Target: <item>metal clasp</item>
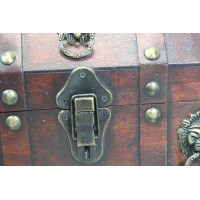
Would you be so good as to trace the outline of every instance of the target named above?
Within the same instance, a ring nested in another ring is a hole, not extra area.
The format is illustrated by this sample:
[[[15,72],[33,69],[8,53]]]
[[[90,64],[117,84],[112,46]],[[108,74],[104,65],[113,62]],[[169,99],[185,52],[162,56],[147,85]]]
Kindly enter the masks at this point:
[[[111,104],[112,96],[110,92],[99,82],[96,76],[93,71],[89,69],[84,67],[80,67],[72,72],[70,77],[68,81],[63,88],[57,95],[56,99],[58,106],[64,109],[59,113],[58,118],[59,121],[65,130],[70,142],[71,148],[71,152],[74,158],[79,162],[86,164],[94,163],[100,159],[103,153],[103,140],[107,124],[111,117],[111,113],[109,109],[104,106]]]
[[[79,95],[72,98],[72,109],[72,121],[71,119],[72,125],[72,130],[73,138],[75,141],[76,139],[79,158],[82,157],[87,160],[93,160],[95,155],[95,153],[90,153],[96,151],[96,144],[95,140],[98,136],[97,109],[95,109],[95,100],[94,96],[90,95],[84,96],[79,96]]]

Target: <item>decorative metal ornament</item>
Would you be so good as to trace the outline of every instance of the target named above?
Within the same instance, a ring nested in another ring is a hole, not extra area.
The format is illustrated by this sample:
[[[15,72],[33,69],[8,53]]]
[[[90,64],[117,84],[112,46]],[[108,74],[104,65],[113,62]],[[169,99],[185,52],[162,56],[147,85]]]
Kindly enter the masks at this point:
[[[178,138],[178,145],[182,152],[185,156],[189,157],[185,164],[185,166],[189,166],[194,160],[199,160],[200,154],[200,111],[195,112],[197,113],[191,114],[189,119],[183,119],[181,126],[177,132]]]
[[[4,103],[10,106],[16,104],[18,101],[18,95],[16,91],[14,90],[9,89],[7,90],[6,90],[2,93],[1,98]]]
[[[4,65],[10,65],[16,60],[16,56],[14,52],[10,51],[7,51],[5,52],[1,55],[0,60]]]
[[[148,85],[145,86],[145,90],[148,95],[152,97],[158,95],[160,92],[160,87],[159,83],[155,81],[152,81],[146,84]]]
[[[111,104],[112,100],[112,94],[100,81],[97,77],[94,71],[88,68],[84,67],[79,67],[73,70],[68,80],[61,90],[57,93],[56,99],[57,105],[62,109],[58,116],[59,121],[63,127],[70,142],[72,156],[79,162],[85,164],[89,164],[97,162],[101,158],[103,154],[104,148],[104,141],[107,125],[111,117],[111,112],[107,106]]]
[[[158,48],[154,47],[149,47],[144,50],[144,54],[145,58],[151,61],[153,61],[158,60],[160,56],[160,52]]]
[[[158,122],[162,115],[162,113],[156,108],[151,108],[147,110],[145,114],[145,117],[147,121],[151,123],[155,123]]]
[[[185,166],[190,166],[192,163],[194,161],[200,157],[200,153],[196,153],[194,154],[188,158],[188,159],[185,164]]]
[[[13,131],[20,129],[22,125],[21,119],[17,116],[9,116],[6,120],[6,124],[9,129]]]
[[[79,59],[84,57],[92,53],[92,50],[95,42],[94,39],[94,33],[59,33],[59,45],[62,52],[67,56],[74,59]],[[78,43],[84,46],[86,46],[86,49],[83,51],[79,53],[74,53],[69,51],[65,46],[66,44],[71,45],[76,45],[74,44]]]

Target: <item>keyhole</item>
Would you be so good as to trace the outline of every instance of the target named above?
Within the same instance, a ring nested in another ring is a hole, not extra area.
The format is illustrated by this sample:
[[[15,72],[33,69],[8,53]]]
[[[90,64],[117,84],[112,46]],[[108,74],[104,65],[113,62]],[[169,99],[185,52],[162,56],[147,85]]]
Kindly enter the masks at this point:
[[[90,158],[90,147],[89,146],[85,146],[84,148],[85,156],[86,159]]]

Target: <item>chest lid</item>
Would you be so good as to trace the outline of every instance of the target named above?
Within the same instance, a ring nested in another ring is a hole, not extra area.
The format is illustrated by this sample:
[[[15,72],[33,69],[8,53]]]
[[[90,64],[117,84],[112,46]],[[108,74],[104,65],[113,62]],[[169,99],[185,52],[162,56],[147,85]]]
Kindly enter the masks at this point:
[[[14,52],[16,57],[15,61],[9,65],[0,64],[1,74],[1,93],[8,89],[12,89],[17,93],[18,97],[17,103],[13,105],[9,105],[1,101],[0,112],[25,110],[44,109],[50,109],[59,108],[56,102],[56,95],[66,83],[73,69],[80,67],[87,67],[94,71],[96,75],[103,85],[110,90],[112,90],[114,100],[111,105],[121,105],[138,104],[138,60],[136,38],[136,34],[95,34],[95,43],[92,54],[81,59],[72,59],[64,55],[59,46],[58,34],[54,34],[1,34],[1,54],[8,50]],[[82,51],[84,47],[81,45],[76,45],[73,47],[69,45],[67,48],[75,48],[74,51]],[[121,97],[129,94],[130,99]]]
[[[199,80],[200,71],[199,69],[200,59],[199,48],[200,38],[199,34],[134,34],[130,33],[126,34],[95,34],[94,38],[95,42],[93,47],[92,54],[80,59],[73,59],[65,56],[60,48],[58,34],[0,34],[0,52],[1,56],[0,69],[0,91],[1,95],[0,112],[41,109],[48,109],[59,108],[56,102],[56,96],[67,81],[72,71],[79,67],[87,67],[94,71],[101,83],[112,92],[113,98],[111,105],[125,105],[140,104],[139,98],[143,103],[154,102],[153,98],[149,97],[145,99],[140,95],[145,91],[143,87],[139,89],[139,84],[143,81],[145,85],[149,83],[144,81],[152,79],[152,72],[159,68],[158,76],[165,70],[164,76],[166,80],[163,87],[168,88],[169,98],[165,98],[166,102],[187,101],[195,101],[200,99],[200,93],[196,85]],[[148,46],[156,46],[160,51],[160,55],[159,59],[150,61],[145,58],[144,51]],[[83,52],[85,47],[81,45],[72,46],[68,45],[69,50]],[[166,69],[158,67],[161,65],[166,65]],[[184,86],[188,90],[181,90]],[[159,35],[163,36],[162,42]],[[143,75],[148,76],[145,80]],[[187,95],[189,90],[191,95]]]

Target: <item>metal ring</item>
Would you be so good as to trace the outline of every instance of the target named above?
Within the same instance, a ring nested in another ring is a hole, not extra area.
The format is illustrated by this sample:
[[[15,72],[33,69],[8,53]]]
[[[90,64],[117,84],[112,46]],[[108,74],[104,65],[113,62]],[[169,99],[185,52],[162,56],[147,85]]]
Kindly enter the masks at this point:
[[[192,162],[199,158],[200,157],[200,153],[196,153],[194,154],[188,158],[187,162],[186,160],[185,166],[190,166]]]
[[[74,53],[67,50],[64,46],[65,36],[64,38],[64,33],[59,33],[59,45],[62,52],[67,56],[71,58],[76,59],[82,58],[86,56],[91,53],[95,42],[94,39],[94,33],[89,33],[90,38],[88,47],[83,51],[79,53]]]

